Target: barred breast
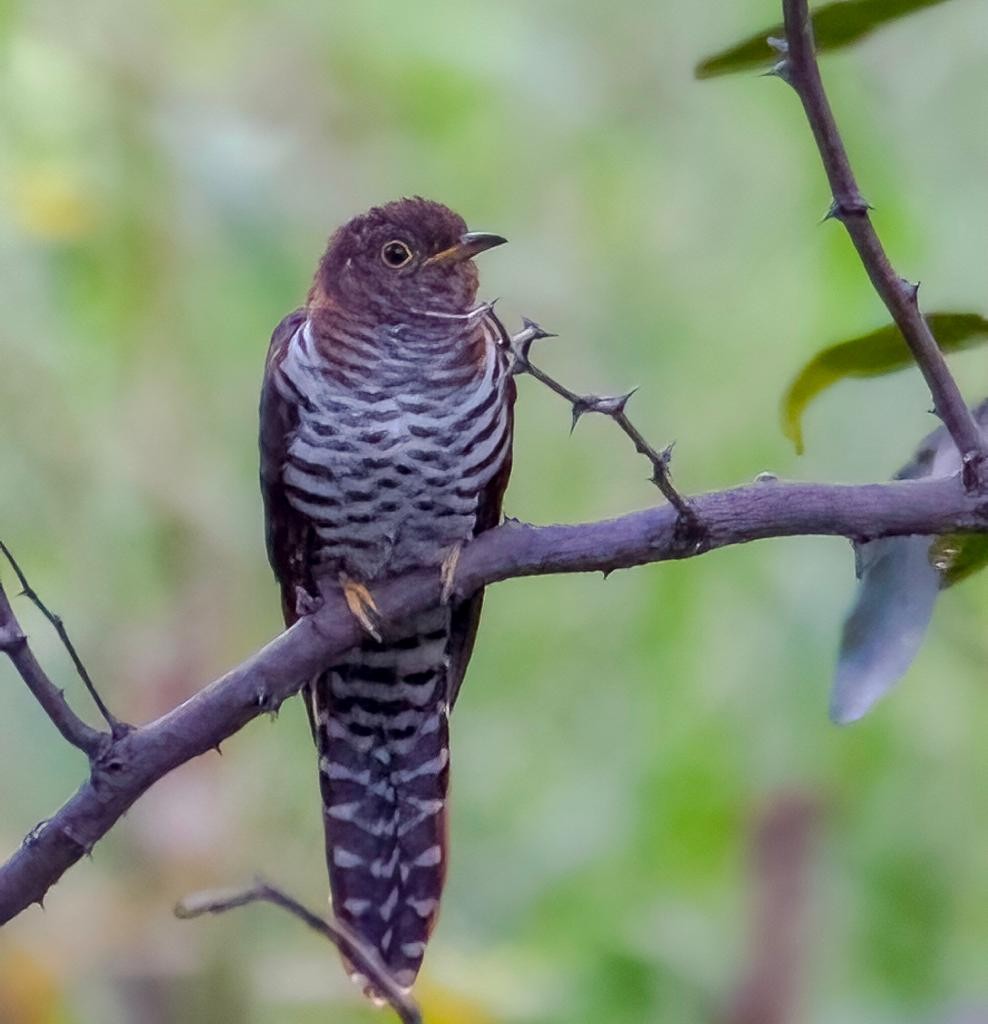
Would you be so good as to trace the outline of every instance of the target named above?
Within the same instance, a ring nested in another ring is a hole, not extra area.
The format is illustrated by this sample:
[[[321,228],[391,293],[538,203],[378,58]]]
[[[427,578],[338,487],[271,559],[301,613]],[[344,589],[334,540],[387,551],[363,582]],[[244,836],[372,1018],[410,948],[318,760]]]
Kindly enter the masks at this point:
[[[292,505],[315,525],[317,560],[366,582],[418,566],[437,564],[448,549],[472,536],[479,494],[503,464],[509,442],[509,412],[504,398],[506,367],[499,331],[489,315],[442,328],[445,340],[437,345],[436,333],[404,327],[387,328],[345,324],[328,339],[317,343],[309,321],[296,333],[281,367],[279,383],[301,401],[299,428],[289,447],[284,482]]]
[[[275,385],[299,408],[298,426],[288,446],[282,479],[290,504],[314,528],[313,556],[325,572],[343,572],[367,584],[414,567],[438,565],[449,550],[473,536],[481,492],[503,466],[510,446],[510,410],[506,395],[508,371],[501,329],[488,310],[475,315],[391,328],[338,320],[314,325],[309,319],[295,332],[278,372]],[[401,985],[412,985],[436,919],[446,868],[446,808],[449,762],[448,748],[450,609],[443,607],[388,627],[386,644],[369,638],[311,685],[334,912],[377,951]]]

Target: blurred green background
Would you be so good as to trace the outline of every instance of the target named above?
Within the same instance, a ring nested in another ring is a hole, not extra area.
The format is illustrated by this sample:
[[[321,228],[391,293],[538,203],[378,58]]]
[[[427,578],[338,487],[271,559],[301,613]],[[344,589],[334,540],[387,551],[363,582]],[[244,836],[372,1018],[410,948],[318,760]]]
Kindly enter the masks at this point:
[[[168,709],[278,632],[277,594],[265,560],[256,476],[256,397],[270,328],[301,300],[329,230],[368,205],[415,192],[448,202],[476,228],[504,232],[512,244],[482,258],[482,289],[510,324],[526,313],[561,335],[537,350],[544,366],[577,389],[640,389],[631,412],[656,445],[676,439],[675,479],[687,491],[725,487],[767,470],[798,479],[861,481],[888,477],[933,424],[918,372],[834,388],[807,415],[807,454],[798,460],[778,429],[777,402],[792,373],[822,345],[881,325],[887,319],[838,225],[818,226],[829,197],[798,101],[780,82],[746,75],[698,84],[691,75],[696,59],[778,19],[775,1],[598,4],[590,0],[316,3],[8,0],[0,6],[0,530],[48,601],[63,614],[103,691],[121,717],[139,723]],[[826,720],[827,689],[854,569],[846,541],[814,538],[766,542],[624,574],[510,581],[489,593],[479,647],[453,722],[452,868],[445,905],[418,991],[431,1022],[712,1022],[751,960],[749,841],[753,816],[783,790],[812,794],[826,805],[812,864],[802,1020],[817,1022],[945,1021],[954,1009],[988,1002],[988,587],[980,578],[944,595],[927,645],[901,688],[862,723],[841,731]],[[171,904],[194,889],[240,883],[261,870],[316,907],[327,893],[313,755],[301,706],[296,701],[160,783],[56,890],[0,934],[0,1022],[20,1024],[359,1022],[381,1019],[347,982],[331,948],[270,907],[197,923],[173,920]],[[823,65],[830,92],[878,226],[901,273],[921,280],[927,309],[988,309],[988,5],[956,0],[898,23]],[[589,520],[655,502],[644,465],[608,422],[586,419],[570,438],[568,411],[548,392],[522,379],[509,514],[534,522]],[[85,773],[5,662],[0,667],[0,838],[4,853],[73,791]],[[40,658],[90,714],[62,650],[23,601],[17,606]],[[988,393],[984,351],[951,360],[971,400]]]

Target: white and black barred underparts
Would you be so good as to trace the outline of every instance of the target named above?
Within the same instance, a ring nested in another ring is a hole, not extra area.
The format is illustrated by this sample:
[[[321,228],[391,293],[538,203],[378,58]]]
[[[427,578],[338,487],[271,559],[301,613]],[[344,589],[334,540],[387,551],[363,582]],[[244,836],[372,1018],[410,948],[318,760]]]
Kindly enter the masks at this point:
[[[474,534],[481,492],[503,467],[511,443],[507,356],[501,329],[486,306],[459,319],[416,317],[416,326],[385,327],[344,320],[317,344],[308,320],[297,330],[275,375],[276,388],[298,411],[298,426],[289,441],[281,478],[290,504],[312,527],[314,560],[328,571],[342,572],[373,587],[374,580],[416,567],[433,566]],[[369,639],[311,685],[334,912],[375,949],[401,985],[412,984],[437,914],[446,867],[446,809],[449,763],[448,748],[450,608],[442,607],[403,623],[390,623],[386,645]]]
[[[290,444],[282,479],[292,506],[313,523],[318,540],[317,557],[364,581],[439,561],[450,547],[472,536],[479,494],[502,467],[510,442],[510,411],[505,400],[507,365],[501,335],[491,313],[459,322],[441,321],[431,328],[364,326],[349,321],[332,339],[334,355],[330,360],[314,343],[308,321],[294,335],[275,380],[285,399],[298,403],[299,424]],[[464,360],[464,348],[471,342],[483,346],[483,360]]]

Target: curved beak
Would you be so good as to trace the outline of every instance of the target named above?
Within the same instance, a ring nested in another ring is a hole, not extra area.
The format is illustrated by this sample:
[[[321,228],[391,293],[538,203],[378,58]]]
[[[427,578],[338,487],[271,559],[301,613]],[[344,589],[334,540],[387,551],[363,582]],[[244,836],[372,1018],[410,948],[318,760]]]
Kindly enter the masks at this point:
[[[505,243],[507,239],[499,235],[485,232],[467,232],[461,236],[457,243],[450,247],[435,254],[424,261],[423,265],[438,265],[458,263],[472,258],[482,252]]]

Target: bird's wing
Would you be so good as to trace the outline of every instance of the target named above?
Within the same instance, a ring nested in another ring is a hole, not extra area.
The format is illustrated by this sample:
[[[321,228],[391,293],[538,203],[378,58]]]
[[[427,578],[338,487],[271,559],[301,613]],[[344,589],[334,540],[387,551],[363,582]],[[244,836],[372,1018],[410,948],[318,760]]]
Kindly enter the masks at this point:
[[[282,606],[286,625],[291,625],[296,619],[294,590],[297,585],[307,587],[310,583],[306,555],[309,538],[307,525],[288,502],[282,477],[288,446],[298,424],[298,406],[279,391],[274,380],[274,371],[285,356],[289,342],[306,317],[305,309],[298,309],[284,318],[273,331],[265,365],[259,411],[260,484],[264,510],[267,552],[269,561],[282,590]]]
[[[455,605],[452,610],[449,656],[450,660],[447,681],[450,709],[455,704],[474,645],[483,603],[484,592],[482,588],[470,598]],[[479,499],[474,532],[474,537],[498,525],[501,518],[503,497],[510,475],[512,464],[512,451],[510,441],[508,451],[503,467],[482,492]],[[516,394],[514,379],[510,377],[507,383],[506,400],[508,408],[508,433],[510,438],[513,433],[513,410]]]

